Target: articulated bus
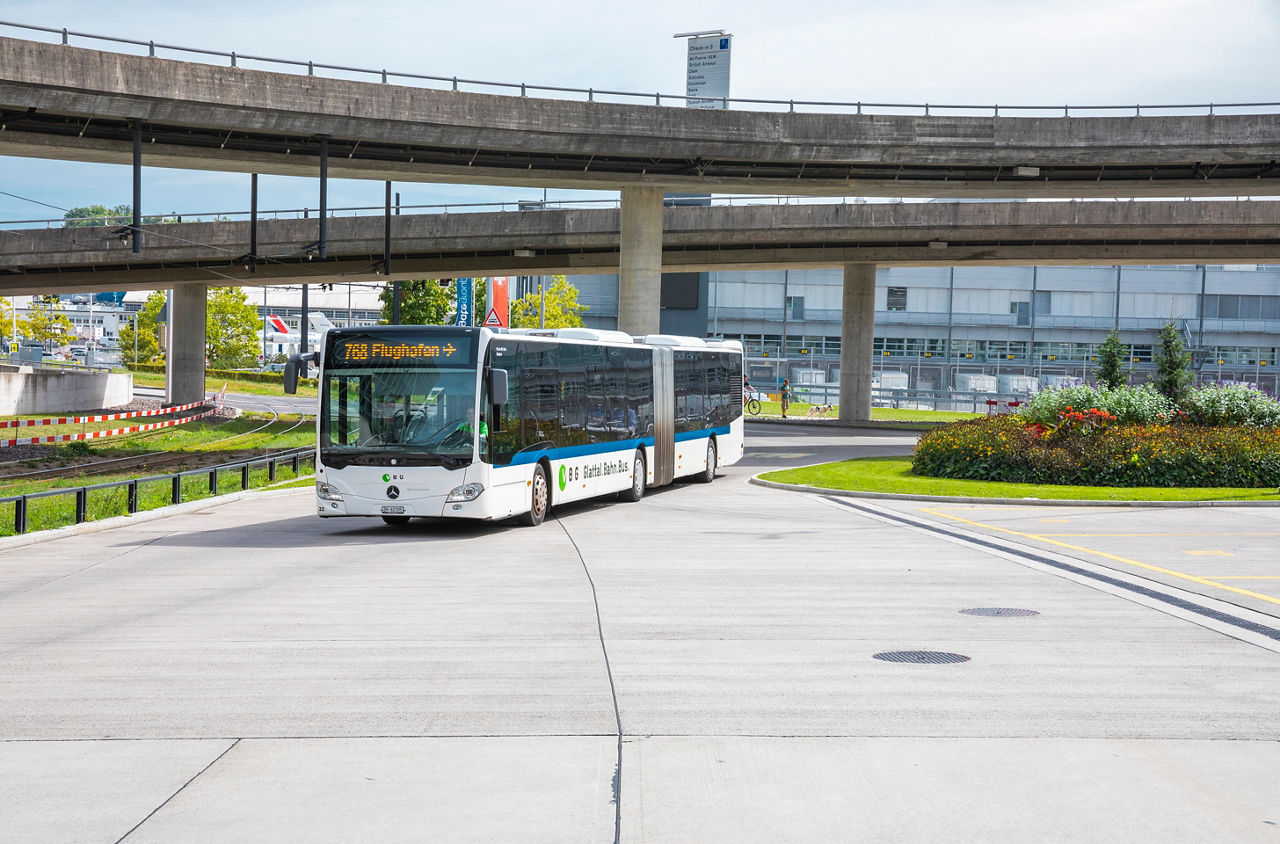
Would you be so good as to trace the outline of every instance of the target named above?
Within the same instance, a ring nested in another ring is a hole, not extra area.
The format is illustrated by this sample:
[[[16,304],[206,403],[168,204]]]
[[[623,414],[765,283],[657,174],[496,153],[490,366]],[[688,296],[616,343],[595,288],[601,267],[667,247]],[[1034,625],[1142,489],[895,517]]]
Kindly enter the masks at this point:
[[[318,453],[316,463],[317,514],[322,517],[367,516],[400,526],[414,517],[448,517],[489,520],[517,517],[525,524],[538,525],[554,505],[614,493],[629,501],[640,501],[646,489],[687,476],[710,483],[718,466],[736,463],[743,454],[743,357],[740,343],[665,335],[634,338],[623,332],[580,329],[494,331],[480,327],[377,326],[328,330],[319,353],[295,356],[285,370],[285,391],[294,392],[300,364],[319,358]]]

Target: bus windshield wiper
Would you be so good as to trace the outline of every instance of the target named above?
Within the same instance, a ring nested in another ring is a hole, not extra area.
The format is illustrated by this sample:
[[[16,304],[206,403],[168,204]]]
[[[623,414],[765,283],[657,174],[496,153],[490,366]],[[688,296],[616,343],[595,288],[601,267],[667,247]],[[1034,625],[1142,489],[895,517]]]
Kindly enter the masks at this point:
[[[321,455],[322,463],[336,469],[340,469],[350,465],[365,466],[444,466],[453,470],[468,465],[472,462],[471,454],[452,454],[407,448],[403,445],[397,445],[370,449],[323,449]]]

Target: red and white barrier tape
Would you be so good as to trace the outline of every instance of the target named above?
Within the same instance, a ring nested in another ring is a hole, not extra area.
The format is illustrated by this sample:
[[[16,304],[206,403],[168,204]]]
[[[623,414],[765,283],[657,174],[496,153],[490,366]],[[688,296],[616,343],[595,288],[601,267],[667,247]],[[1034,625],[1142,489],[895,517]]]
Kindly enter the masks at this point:
[[[156,430],[182,424],[212,415],[216,412],[216,408],[210,408],[204,412],[193,416],[119,429],[40,437],[0,440],[0,448],[21,445],[77,441],[108,437],[128,433]],[[188,408],[201,405],[187,405]],[[172,408],[168,411],[176,410],[179,408]]]
[[[52,425],[77,424],[169,414],[205,405],[208,401],[201,401],[180,406],[115,414],[80,417],[65,417],[23,420],[14,420],[0,421],[0,429],[7,428],[34,427]]]

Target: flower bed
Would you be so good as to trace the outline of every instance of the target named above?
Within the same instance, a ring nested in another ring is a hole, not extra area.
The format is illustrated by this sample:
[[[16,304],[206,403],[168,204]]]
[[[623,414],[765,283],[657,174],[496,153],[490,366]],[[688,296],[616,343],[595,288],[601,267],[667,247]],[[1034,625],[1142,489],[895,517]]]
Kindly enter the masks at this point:
[[[1251,390],[1213,387],[1198,391],[1179,409],[1155,393],[1140,389],[1083,392],[1092,388],[1051,391],[1038,395],[1025,412],[953,423],[924,434],[911,458],[914,473],[927,476],[989,481],[1107,486],[1220,487],[1280,487],[1280,432],[1270,420],[1280,420],[1280,403]],[[1232,424],[1200,424],[1205,419],[1228,420]],[[1068,399],[1085,400],[1083,405],[1067,404]]]

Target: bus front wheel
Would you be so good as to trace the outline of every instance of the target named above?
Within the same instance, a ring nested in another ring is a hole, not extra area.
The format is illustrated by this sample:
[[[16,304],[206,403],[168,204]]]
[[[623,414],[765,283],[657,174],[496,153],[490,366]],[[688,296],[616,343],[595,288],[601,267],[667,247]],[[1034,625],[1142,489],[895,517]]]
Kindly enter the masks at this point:
[[[537,464],[535,468],[530,487],[531,492],[530,511],[520,517],[520,522],[527,526],[536,526],[541,524],[545,518],[549,509],[550,499],[550,490],[545,469],[542,464]]]

